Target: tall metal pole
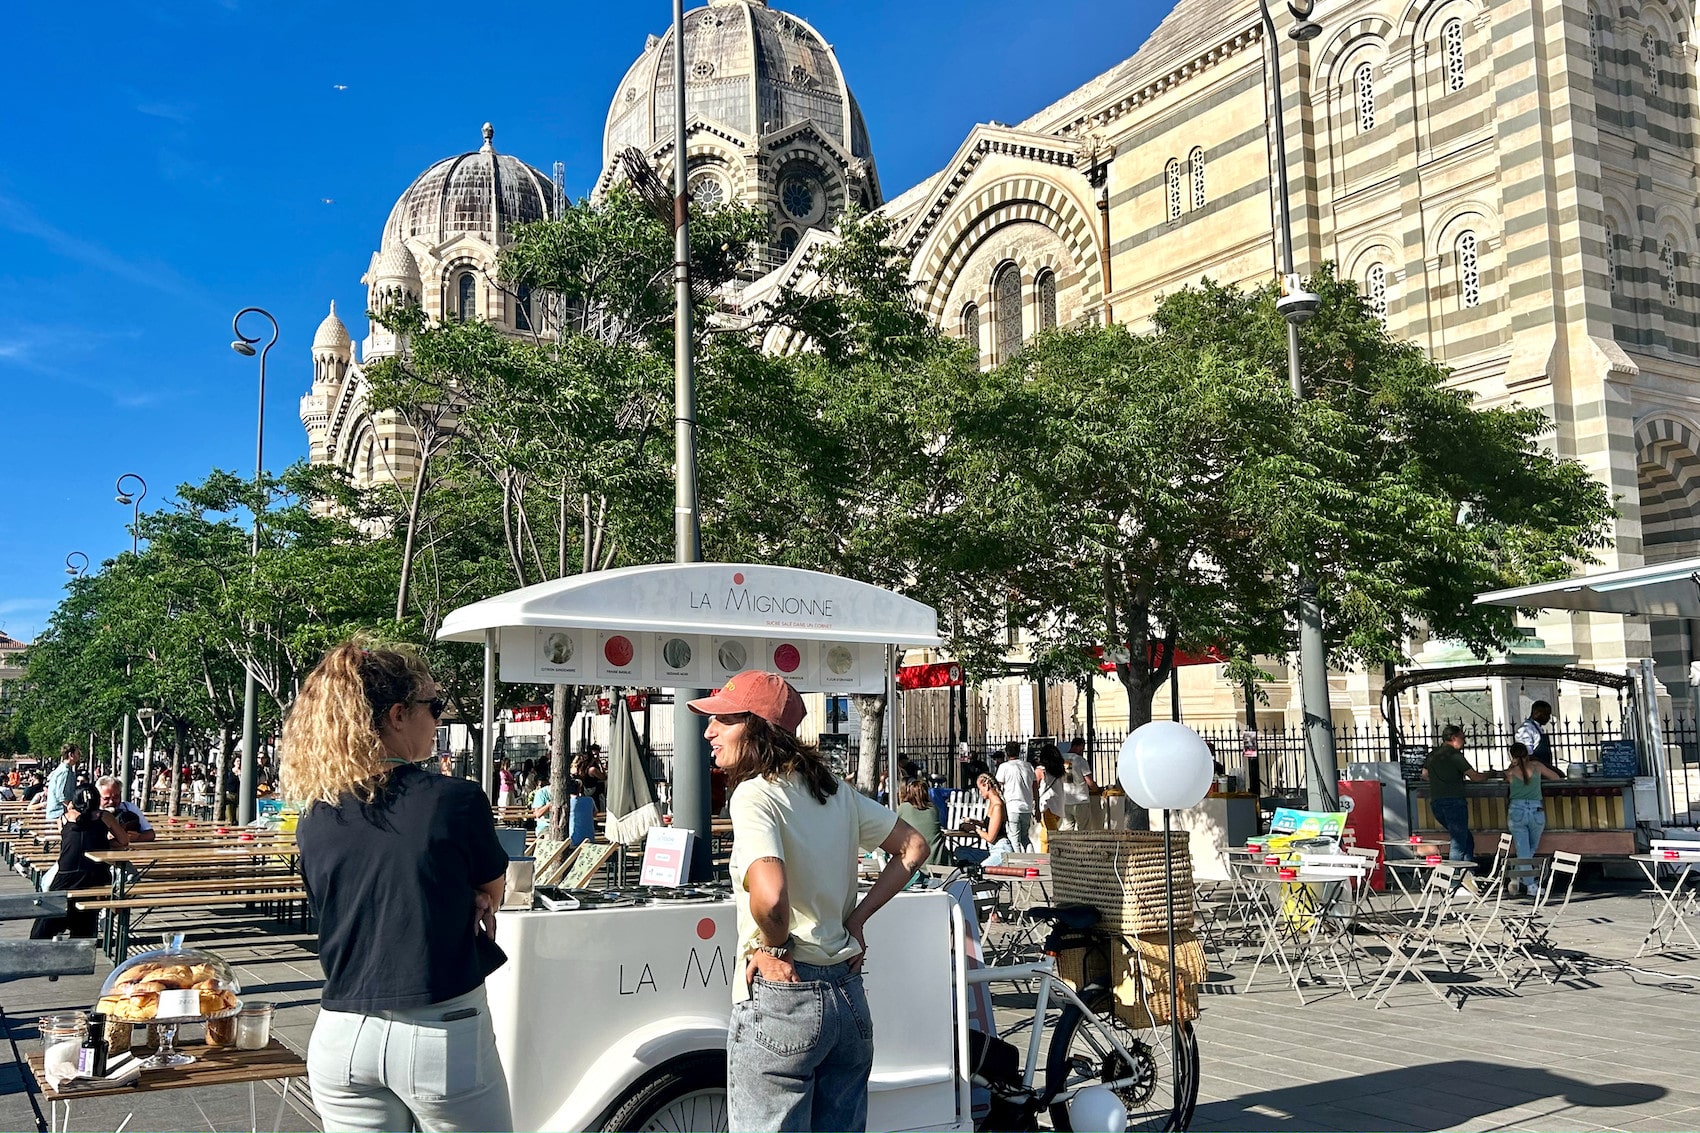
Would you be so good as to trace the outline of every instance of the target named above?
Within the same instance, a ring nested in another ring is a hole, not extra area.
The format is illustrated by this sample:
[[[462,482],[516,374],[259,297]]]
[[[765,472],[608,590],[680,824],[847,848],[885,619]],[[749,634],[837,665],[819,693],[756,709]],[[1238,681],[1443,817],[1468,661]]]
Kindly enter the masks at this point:
[[[696,417],[693,314],[689,262],[689,203],[687,154],[683,0],[673,0],[674,164],[675,408],[675,561],[682,564],[702,561],[700,524],[697,506]],[[675,688],[673,711],[674,735],[674,763],[673,826],[696,833],[690,874],[694,880],[708,880],[712,868],[709,843],[711,786],[708,752],[701,719],[689,710],[688,701],[705,695],[705,690]]]
[[[259,352],[260,362],[256,442],[255,477],[256,497],[251,536],[251,574],[257,570],[261,521],[266,506],[259,493],[263,485],[263,438],[267,355],[279,336],[278,323],[270,313],[258,307],[248,307],[237,313],[232,324],[238,339],[230,345],[239,353],[252,357],[258,337],[250,338],[241,332],[239,325],[242,316],[251,312],[259,314],[271,324],[272,336]],[[251,823],[255,816],[255,782],[257,771],[257,698],[256,663],[253,659],[255,628],[250,625],[250,662],[245,666],[244,715],[237,820],[238,825]]]
[[[1322,614],[1317,588],[1304,563],[1300,561],[1297,606],[1299,637],[1300,692],[1305,734],[1307,801],[1312,810],[1335,811],[1339,772],[1329,698]],[[1258,0],[1268,43],[1273,93],[1277,176],[1283,273],[1290,282],[1296,280],[1296,272],[1282,91],[1277,32],[1266,0]],[[1282,312],[1287,319],[1289,383],[1294,399],[1302,401],[1305,395],[1301,365],[1298,323],[1288,312]]]
[[[120,782],[120,796],[123,801],[134,801],[130,784],[132,776],[131,757],[130,715],[127,711],[122,722],[121,754],[119,778]]]

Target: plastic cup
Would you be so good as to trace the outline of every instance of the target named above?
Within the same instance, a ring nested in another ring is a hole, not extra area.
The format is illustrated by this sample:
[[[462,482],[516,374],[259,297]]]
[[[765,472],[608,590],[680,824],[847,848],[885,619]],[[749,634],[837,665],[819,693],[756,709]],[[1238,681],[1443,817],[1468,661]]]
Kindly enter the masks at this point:
[[[1662,851],[1662,857],[1666,860],[1679,860],[1681,854],[1677,851],[1667,849]]]
[[[1267,866],[1276,866],[1280,865],[1281,859],[1276,855],[1270,854],[1263,859],[1263,864]]]
[[[1281,868],[1278,873],[1278,877],[1284,881],[1291,881],[1297,879],[1297,870],[1290,868]]]
[[[1427,864],[1432,866],[1441,864],[1443,858],[1438,854],[1428,854],[1424,859]]]
[[[1421,835],[1414,834],[1409,836],[1408,840],[1410,844],[1415,845],[1420,844],[1422,840]]]

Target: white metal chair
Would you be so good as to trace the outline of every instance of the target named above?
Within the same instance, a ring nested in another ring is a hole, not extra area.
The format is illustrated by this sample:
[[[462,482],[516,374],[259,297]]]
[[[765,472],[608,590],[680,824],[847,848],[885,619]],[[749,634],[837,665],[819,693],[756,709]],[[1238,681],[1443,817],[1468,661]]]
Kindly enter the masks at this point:
[[[1522,913],[1505,914],[1501,920],[1511,940],[1511,947],[1533,963],[1537,952],[1553,966],[1555,976],[1561,977],[1573,967],[1562,955],[1553,934],[1568,908],[1580,870],[1581,854],[1558,850],[1553,854],[1549,873],[1532,910]],[[1562,896],[1557,895],[1562,886]],[[1556,897],[1557,909],[1553,908]]]
[[[1365,996],[1373,996],[1380,989],[1375,1006],[1379,1009],[1393,989],[1410,973],[1443,1003],[1461,1010],[1462,1002],[1454,1003],[1435,985],[1417,962],[1424,954],[1432,954],[1442,959],[1449,971],[1451,966],[1440,949],[1439,933],[1455,906],[1473,902],[1475,895],[1461,889],[1462,877],[1467,871],[1455,865],[1435,866],[1422,888],[1420,902],[1415,909],[1403,914],[1394,913],[1359,921],[1362,926],[1380,936],[1389,949],[1389,959]]]

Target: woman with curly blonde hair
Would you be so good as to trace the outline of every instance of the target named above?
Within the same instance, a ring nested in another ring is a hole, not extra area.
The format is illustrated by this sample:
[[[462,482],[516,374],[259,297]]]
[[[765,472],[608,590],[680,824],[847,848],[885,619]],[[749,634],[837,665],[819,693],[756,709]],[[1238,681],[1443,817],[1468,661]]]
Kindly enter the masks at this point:
[[[319,956],[325,975],[321,1011],[308,1050],[309,1086],[325,1127],[343,1130],[496,1130],[512,1128],[508,1091],[486,1003],[484,978],[500,955],[493,942],[508,860],[496,838],[490,804],[476,784],[424,771],[445,703],[424,659],[411,650],[355,639],[332,649],[307,678],[284,726],[280,773],[284,794],[303,808],[297,830],[301,869],[319,928]]]

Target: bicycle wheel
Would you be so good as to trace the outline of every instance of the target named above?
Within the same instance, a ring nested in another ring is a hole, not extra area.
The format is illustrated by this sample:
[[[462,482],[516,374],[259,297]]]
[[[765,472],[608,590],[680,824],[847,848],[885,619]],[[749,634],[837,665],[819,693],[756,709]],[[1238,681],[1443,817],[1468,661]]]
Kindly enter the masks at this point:
[[[1072,1003],[1064,1009],[1054,1030],[1047,1057],[1045,1082],[1054,1130],[1072,1130],[1066,1102],[1082,1087],[1102,1083],[1112,1088],[1127,1110],[1127,1130],[1178,1131],[1189,1127],[1199,1088],[1199,1059],[1196,1038],[1190,1023],[1181,1023],[1178,1059],[1171,1060],[1172,1032],[1168,1026],[1135,1029],[1114,1012],[1107,996],[1098,1008],[1104,1012],[1087,1019]],[[1111,1034],[1132,1062],[1108,1040]]]

